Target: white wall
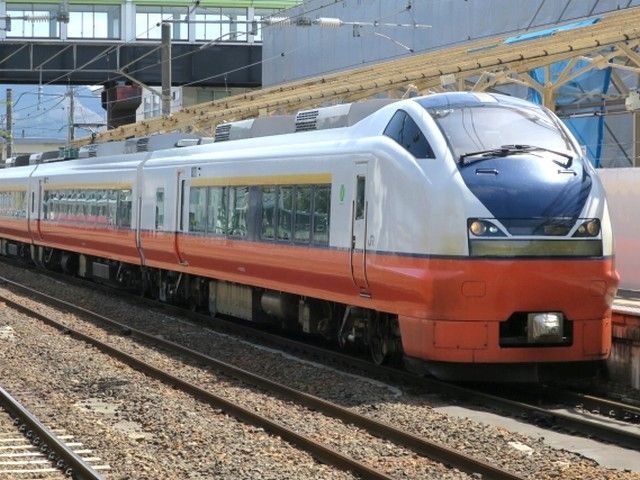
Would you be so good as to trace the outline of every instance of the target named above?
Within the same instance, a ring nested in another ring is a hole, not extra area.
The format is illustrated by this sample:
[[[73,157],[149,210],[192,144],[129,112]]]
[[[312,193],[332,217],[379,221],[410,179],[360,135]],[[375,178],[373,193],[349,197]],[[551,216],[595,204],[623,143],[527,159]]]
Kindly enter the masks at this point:
[[[613,226],[614,244],[617,269],[621,277],[620,288],[630,290],[640,290],[640,168],[616,168],[612,169],[600,169],[598,172],[606,191]]]

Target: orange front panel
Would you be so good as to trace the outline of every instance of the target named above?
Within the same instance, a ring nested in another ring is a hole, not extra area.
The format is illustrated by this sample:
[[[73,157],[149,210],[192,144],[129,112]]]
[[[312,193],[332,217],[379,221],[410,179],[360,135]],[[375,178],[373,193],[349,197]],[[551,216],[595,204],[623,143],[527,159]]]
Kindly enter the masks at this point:
[[[433,347],[436,349],[440,348],[449,349],[484,349],[488,347],[489,327],[489,323],[485,322],[433,322],[434,335],[433,336]]]
[[[499,344],[499,322],[452,322],[444,320],[430,320],[401,316],[399,320],[404,352],[407,356],[433,361],[475,363],[519,363],[581,361],[603,359],[609,355],[611,347],[611,325],[608,319],[585,321],[574,321],[573,326],[573,344],[565,347],[519,347],[502,348]]]
[[[601,318],[610,307],[617,286],[618,278],[611,259],[594,260],[578,259],[573,260],[559,259],[491,259],[481,260],[464,257],[446,259],[442,258],[418,258],[390,255],[369,255],[368,278],[374,299],[394,301],[400,314],[420,318],[447,320],[505,320],[515,311],[562,311],[571,319],[588,319]],[[592,282],[599,282],[598,288],[594,288]]]
[[[606,355],[610,352],[612,340],[612,331],[611,318],[604,319],[606,320],[587,321],[583,322],[582,342],[583,342],[583,352],[585,356],[601,357]]]

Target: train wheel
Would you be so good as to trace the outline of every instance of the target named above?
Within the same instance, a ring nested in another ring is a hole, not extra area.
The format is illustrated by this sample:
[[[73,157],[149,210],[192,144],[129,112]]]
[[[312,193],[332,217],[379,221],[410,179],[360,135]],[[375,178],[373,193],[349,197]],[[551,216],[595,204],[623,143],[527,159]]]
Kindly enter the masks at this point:
[[[392,356],[393,350],[393,340],[391,336],[392,329],[390,327],[390,322],[388,316],[384,315],[376,315],[369,319],[369,329],[368,342],[371,358],[376,365],[381,365],[389,362]]]
[[[382,365],[388,362],[390,356],[389,352],[388,343],[385,339],[379,336],[375,336],[370,339],[369,345],[371,357],[373,361],[376,365]]]

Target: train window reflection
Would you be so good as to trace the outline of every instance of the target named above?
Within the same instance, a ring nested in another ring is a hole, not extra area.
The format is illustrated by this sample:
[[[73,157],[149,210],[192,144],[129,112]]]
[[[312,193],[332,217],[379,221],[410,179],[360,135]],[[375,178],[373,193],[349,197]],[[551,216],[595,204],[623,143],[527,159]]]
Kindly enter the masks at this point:
[[[229,187],[229,213],[228,234],[232,236],[243,237],[247,236],[247,227],[246,222],[247,218],[248,198],[249,191],[248,187],[243,186],[241,187]]]
[[[261,237],[262,239],[271,240],[275,239],[276,223],[276,207],[277,191],[275,186],[262,187],[262,218]]]
[[[156,199],[155,222],[155,226],[156,230],[163,228],[164,222],[164,188],[157,188],[156,193]]]
[[[330,187],[322,187],[318,186],[315,190],[314,198],[313,241],[315,244],[328,245],[329,235],[330,189]]]
[[[360,220],[364,218],[365,198],[365,188],[366,180],[364,176],[359,175],[357,178],[356,192],[355,213],[355,219]]]
[[[27,201],[26,191],[12,191],[10,192],[0,192],[0,216],[18,218],[26,218],[26,199]]]
[[[131,190],[119,190],[117,200],[117,227],[131,227],[131,213],[132,209]]]
[[[194,232],[206,232],[207,222],[207,187],[192,187],[190,191],[189,214],[189,231]]]
[[[456,159],[467,153],[494,149],[498,149],[504,145],[531,145],[561,152],[575,153],[572,143],[556,118],[545,110],[538,108],[531,108],[484,104],[477,106],[470,106],[442,109],[427,109],[444,134]]]
[[[394,140],[416,158],[435,158],[433,151],[423,133],[413,119],[407,113],[402,110],[398,110],[394,115],[385,129],[384,134]]]
[[[208,215],[208,223],[207,232],[210,234],[223,235],[226,233],[227,219],[226,209],[227,199],[227,187],[209,187],[209,201],[208,206],[209,210]]]
[[[300,242],[309,242],[311,234],[311,187],[307,186],[301,186],[296,188],[295,215],[294,236],[294,240]]]
[[[277,236],[278,240],[291,240],[291,226],[292,222],[291,219],[293,211],[293,187],[279,187],[278,204],[278,223]]]

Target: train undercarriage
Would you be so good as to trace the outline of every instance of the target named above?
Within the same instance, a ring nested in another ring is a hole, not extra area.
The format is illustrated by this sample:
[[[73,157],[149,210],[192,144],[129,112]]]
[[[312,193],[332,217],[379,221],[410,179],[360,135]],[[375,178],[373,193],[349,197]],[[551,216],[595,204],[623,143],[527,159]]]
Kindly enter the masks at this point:
[[[276,291],[173,271],[135,265],[119,261],[4,239],[0,239],[0,254],[32,263],[41,268],[121,288],[169,304],[179,306],[210,315],[222,315],[262,325],[269,325],[290,333],[296,333],[323,338],[345,350],[368,350],[373,362],[377,364],[393,363],[402,360],[402,346],[397,316],[368,309]]]

